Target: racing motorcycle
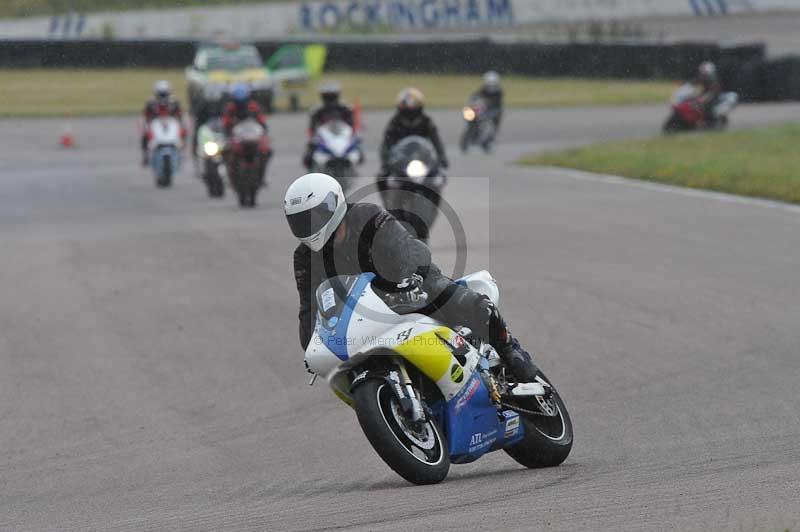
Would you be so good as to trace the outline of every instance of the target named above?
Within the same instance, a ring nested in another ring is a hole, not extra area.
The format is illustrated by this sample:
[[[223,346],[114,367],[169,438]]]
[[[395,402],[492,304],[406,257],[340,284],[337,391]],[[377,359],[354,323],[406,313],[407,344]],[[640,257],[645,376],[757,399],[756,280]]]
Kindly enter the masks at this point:
[[[165,188],[171,186],[173,177],[179,170],[181,162],[181,151],[183,143],[183,130],[180,121],[164,112],[159,112],[158,116],[151,120],[147,126],[148,148],[150,165],[154,174],[156,186],[160,188]]]
[[[313,146],[311,171],[325,173],[337,179],[345,192],[349,189],[351,178],[356,176],[355,167],[363,161],[363,156],[361,146],[361,140],[356,134],[353,128],[345,122],[340,120],[335,120],[323,124],[316,129],[312,141]]]
[[[517,369],[522,375],[515,375],[491,346],[473,337],[468,328],[450,329],[428,316],[415,313],[398,314],[373,283],[374,273],[333,277],[320,285],[316,292],[318,312],[314,334],[305,352],[305,363],[312,374],[311,385],[319,375],[326,380],[336,396],[355,410],[361,428],[374,449],[387,465],[412,484],[437,484],[447,476],[451,463],[460,464],[475,461],[486,453],[502,449],[523,466],[534,468],[557,466],[567,458],[573,443],[572,423],[564,403],[550,380],[532,365]],[[485,295],[495,303],[500,299],[496,282],[488,272],[480,271],[456,281]]]
[[[430,230],[438,214],[438,207],[441,200],[441,192],[446,182],[446,177],[441,170],[437,153],[432,143],[426,138],[414,135],[403,138],[391,148],[388,160],[389,175],[378,179],[378,188],[386,209],[392,213],[398,220],[413,231],[417,238],[427,242],[430,235]]]
[[[255,207],[257,203],[257,195],[260,188],[265,185],[265,178],[266,168],[272,154],[266,129],[255,119],[247,119],[234,126],[227,148],[226,165],[226,170],[231,186],[235,190],[241,207]]]
[[[466,153],[471,145],[476,145],[481,147],[485,152],[489,152],[494,142],[496,134],[496,128],[494,120],[496,114],[489,109],[484,98],[473,98],[462,110],[462,115],[465,122],[465,129],[461,137],[459,145],[462,152]]]
[[[728,125],[729,115],[738,103],[738,95],[734,92],[727,92],[721,93],[712,111],[712,119],[707,121],[700,98],[699,88],[690,82],[681,86],[676,90],[671,99],[671,112],[662,129],[664,133],[705,129],[723,129]]]
[[[223,180],[226,170],[222,154],[225,146],[225,138],[220,118],[215,118],[200,126],[197,133],[198,139],[196,153],[196,157],[199,162],[199,171],[208,191],[209,197],[216,198],[223,197],[225,188]]]

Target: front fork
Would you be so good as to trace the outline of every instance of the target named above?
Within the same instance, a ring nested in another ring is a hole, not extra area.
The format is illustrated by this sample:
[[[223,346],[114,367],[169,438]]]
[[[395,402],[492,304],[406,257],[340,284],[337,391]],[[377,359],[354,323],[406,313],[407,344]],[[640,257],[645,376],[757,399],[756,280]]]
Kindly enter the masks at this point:
[[[410,417],[414,422],[421,422],[426,420],[419,391],[415,390],[405,365],[405,361],[401,357],[393,356],[392,359],[398,370],[389,371],[389,379],[392,383],[394,391],[397,396],[404,413]]]

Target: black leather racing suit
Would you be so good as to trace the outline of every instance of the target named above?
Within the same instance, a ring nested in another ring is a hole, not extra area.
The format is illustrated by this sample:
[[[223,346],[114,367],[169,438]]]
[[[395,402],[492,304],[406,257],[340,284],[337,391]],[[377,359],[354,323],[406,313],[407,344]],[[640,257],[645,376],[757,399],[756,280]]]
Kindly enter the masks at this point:
[[[503,112],[503,91],[499,88],[492,90],[490,90],[485,87],[480,87],[482,88],[472,94],[471,99],[475,99],[479,98],[485,101],[488,109],[487,110],[492,113],[492,118],[496,128],[499,128]]]
[[[299,314],[299,336],[302,347],[306,348],[312,336],[316,317],[316,289],[324,280],[337,275],[353,275],[371,271],[377,276],[372,285],[390,293],[398,282],[417,273],[423,277],[422,287],[428,295],[427,306],[417,311],[429,315],[451,327],[461,325],[471,328],[474,334],[489,341],[499,351],[511,342],[505,323],[496,308],[486,297],[458,284],[444,275],[432,261],[430,251],[426,245],[413,237],[391,214],[373,203],[349,204],[344,221],[346,234],[340,243],[333,236],[320,252],[314,252],[301,243],[294,252],[294,269],[300,303]]]
[[[394,145],[405,137],[416,135],[429,139],[435,147],[441,166],[446,168],[448,163],[444,147],[437,128],[431,118],[423,112],[419,111],[414,114],[410,114],[405,111],[398,111],[390,120],[385,130],[380,150],[381,163],[383,168],[387,166],[391,150]]]

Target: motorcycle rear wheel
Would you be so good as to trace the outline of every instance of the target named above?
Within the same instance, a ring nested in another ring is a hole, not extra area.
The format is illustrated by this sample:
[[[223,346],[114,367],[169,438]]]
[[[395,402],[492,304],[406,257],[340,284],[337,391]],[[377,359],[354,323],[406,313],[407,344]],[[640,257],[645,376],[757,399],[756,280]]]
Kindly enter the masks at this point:
[[[157,177],[156,182],[157,187],[162,188],[166,188],[171,186],[172,182],[172,175],[173,171],[172,164],[172,158],[168,155],[164,155],[162,163],[161,174]]]
[[[552,403],[558,415],[551,417],[528,414],[520,412],[520,416],[525,432],[523,440],[505,450],[514,460],[528,468],[536,468],[553,467],[559,465],[569,456],[573,443],[573,430],[571,421],[568,411],[556,389],[552,386]],[[518,376],[521,380],[529,382],[533,381],[537,375],[548,383],[551,383],[540,370],[531,375]]]
[[[406,419],[395,396],[386,381],[374,379],[364,382],[354,392],[355,408],[359,422],[365,435],[374,449],[387,465],[399,475],[411,483],[418,485],[434,484],[442,481],[448,474],[450,463],[447,441],[435,420],[431,419],[423,423],[414,423]]]

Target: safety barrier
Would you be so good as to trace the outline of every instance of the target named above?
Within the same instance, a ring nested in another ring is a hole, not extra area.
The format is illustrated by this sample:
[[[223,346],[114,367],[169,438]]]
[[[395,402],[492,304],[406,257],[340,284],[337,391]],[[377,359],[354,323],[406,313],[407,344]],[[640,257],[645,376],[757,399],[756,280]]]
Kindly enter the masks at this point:
[[[355,40],[336,40],[328,43],[327,68],[334,70],[423,72],[477,73],[491,68],[508,73],[527,75],[640,78],[669,78],[682,77],[701,60],[744,62],[764,57],[763,45],[753,45],[725,48],[710,44],[606,44],[584,43],[546,44],[527,42],[504,42],[486,39],[467,40],[390,42]],[[0,67],[175,67],[189,64],[193,58],[194,43],[187,41],[110,41],[98,40],[58,41],[43,40],[39,41],[0,41]],[[279,46],[281,42],[262,42],[257,45],[267,55]]]
[[[536,76],[635,79],[685,79],[701,61],[710,60],[719,64],[726,87],[740,91],[744,100],[800,99],[800,57],[767,61],[763,44],[726,47],[704,43],[653,44],[643,43],[619,44],[585,43],[549,44],[478,39],[465,40],[388,42],[377,40],[336,40],[329,41],[326,69],[341,71],[435,73],[460,73],[473,74],[492,69],[508,74]],[[166,68],[186,66],[192,62],[196,44],[188,41],[115,41],[93,40],[69,41],[36,40],[32,41],[0,41],[0,67],[89,68],[144,67]],[[268,58],[283,42],[257,42],[263,55]]]

